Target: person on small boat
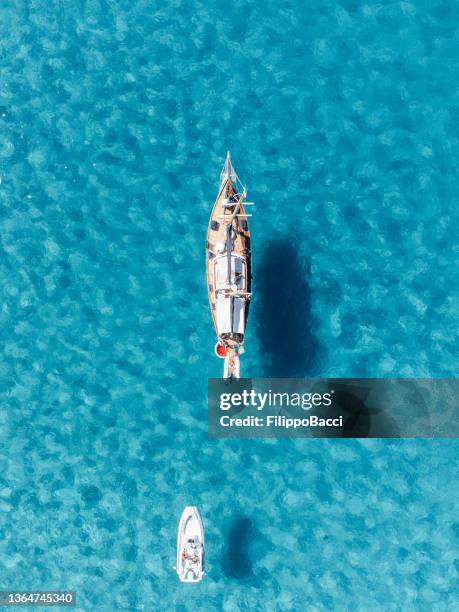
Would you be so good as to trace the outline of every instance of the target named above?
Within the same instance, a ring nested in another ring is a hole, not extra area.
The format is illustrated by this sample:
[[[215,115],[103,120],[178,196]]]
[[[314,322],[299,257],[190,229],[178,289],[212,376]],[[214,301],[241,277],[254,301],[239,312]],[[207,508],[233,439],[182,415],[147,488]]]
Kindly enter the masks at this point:
[[[200,559],[196,553],[196,545],[193,539],[189,539],[185,548],[182,553],[182,559],[186,562],[190,562],[195,565]]]

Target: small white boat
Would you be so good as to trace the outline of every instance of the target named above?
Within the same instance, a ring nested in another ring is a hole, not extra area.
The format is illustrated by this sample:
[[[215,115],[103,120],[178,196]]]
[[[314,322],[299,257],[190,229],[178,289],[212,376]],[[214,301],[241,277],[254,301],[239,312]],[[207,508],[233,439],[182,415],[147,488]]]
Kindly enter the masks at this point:
[[[177,541],[177,553],[176,570],[180,580],[183,582],[192,583],[198,582],[202,580],[204,573],[205,550],[204,549],[204,530],[202,521],[197,507],[186,507],[182,514],[179,525]]]
[[[229,151],[221,174],[219,192],[213,207],[208,227],[206,246],[207,253],[206,266],[208,293],[212,317],[217,339],[215,350],[216,355],[225,359],[223,378],[240,378],[240,362],[239,357],[244,351],[244,341],[251,296],[251,287],[252,283],[250,235],[248,219],[251,215],[247,213],[245,207],[254,203],[246,202],[246,189],[241,183],[232,165]]]

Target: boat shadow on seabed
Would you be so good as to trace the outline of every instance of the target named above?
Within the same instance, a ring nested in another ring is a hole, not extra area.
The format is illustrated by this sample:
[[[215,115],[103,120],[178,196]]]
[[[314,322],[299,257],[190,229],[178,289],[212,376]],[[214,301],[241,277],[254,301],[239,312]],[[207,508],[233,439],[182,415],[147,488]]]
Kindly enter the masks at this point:
[[[309,270],[309,263],[300,258],[294,241],[290,238],[267,242],[255,275],[257,303],[256,321],[263,361],[263,376],[267,378],[313,378],[321,376],[320,367],[323,354],[314,332],[314,319],[312,315],[312,305],[311,290],[308,284]],[[364,386],[343,383],[335,385],[336,390],[335,401],[337,414],[332,416],[343,415],[343,430],[335,433],[336,437],[368,437],[371,431],[376,432],[379,437],[399,437],[399,432],[395,421],[378,403],[368,402],[369,390]]]
[[[229,532],[227,549],[222,559],[222,569],[224,574],[228,577],[241,580],[248,579],[253,576],[252,563],[250,556],[250,547],[254,532],[254,526],[251,520],[246,517],[241,517],[234,521]]]
[[[270,378],[285,378],[313,376],[318,374],[319,364],[319,345],[313,331],[311,308],[311,291],[308,285],[308,263],[301,260],[291,238],[268,242],[260,258],[260,264],[254,276],[256,282],[257,310],[255,317],[263,359],[263,376]]]

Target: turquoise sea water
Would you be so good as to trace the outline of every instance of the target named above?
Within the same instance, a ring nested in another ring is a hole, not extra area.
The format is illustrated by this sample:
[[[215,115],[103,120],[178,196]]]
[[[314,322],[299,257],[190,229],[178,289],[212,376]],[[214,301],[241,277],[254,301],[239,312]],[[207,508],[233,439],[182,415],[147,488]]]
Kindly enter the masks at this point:
[[[457,374],[457,209],[458,125],[457,4],[438,0],[418,2],[279,2],[54,0],[4,1],[0,8],[0,289],[0,587],[15,589],[69,589],[77,591],[79,610],[453,610],[458,595],[457,446],[455,441],[207,440],[206,378],[220,375],[221,362],[213,357],[214,336],[208,309],[204,273],[206,227],[227,148],[256,205],[253,219],[254,297],[242,370],[249,376],[451,376]],[[208,574],[199,586],[181,585],[173,571],[177,522],[185,504],[199,505],[207,533]]]

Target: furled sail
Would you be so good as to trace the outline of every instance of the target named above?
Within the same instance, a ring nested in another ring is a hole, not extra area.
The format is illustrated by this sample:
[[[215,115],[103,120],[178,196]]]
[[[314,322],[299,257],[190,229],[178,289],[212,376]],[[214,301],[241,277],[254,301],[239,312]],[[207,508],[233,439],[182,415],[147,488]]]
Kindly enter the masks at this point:
[[[232,165],[229,151],[228,150],[226,160],[220,175],[220,190],[227,178],[229,178],[234,184],[237,180],[237,175]]]

